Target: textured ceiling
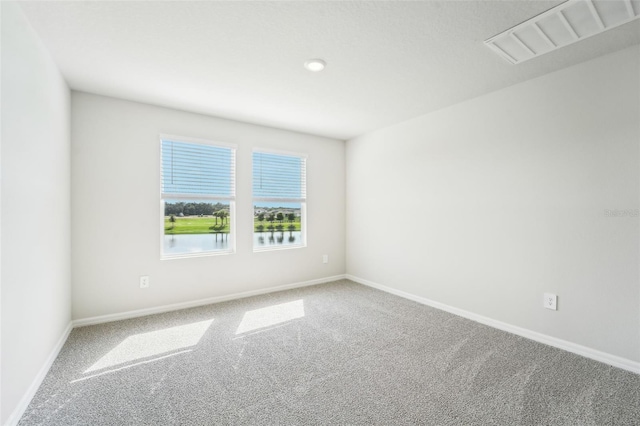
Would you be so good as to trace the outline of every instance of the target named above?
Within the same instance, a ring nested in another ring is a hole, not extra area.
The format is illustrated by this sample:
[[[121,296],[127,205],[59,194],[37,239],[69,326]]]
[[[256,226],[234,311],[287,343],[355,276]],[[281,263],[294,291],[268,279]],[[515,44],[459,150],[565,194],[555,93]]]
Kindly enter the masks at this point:
[[[519,65],[510,65],[482,44],[484,40],[562,2],[513,0],[509,1],[379,1],[209,2],[175,1],[110,2],[90,1],[21,3],[22,8],[73,89],[314,134],[346,139],[560,69],[640,42],[639,20]],[[312,73],[302,68],[306,59],[323,57],[328,65],[322,73]]]

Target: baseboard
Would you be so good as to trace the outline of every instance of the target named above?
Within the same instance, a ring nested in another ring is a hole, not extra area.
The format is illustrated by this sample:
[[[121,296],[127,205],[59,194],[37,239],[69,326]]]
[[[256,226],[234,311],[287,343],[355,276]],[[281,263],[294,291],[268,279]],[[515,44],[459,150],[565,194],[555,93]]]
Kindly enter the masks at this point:
[[[345,274],[301,282],[278,286],[221,296],[174,304],[166,305],[150,308],[105,315],[73,320],[73,328],[78,327],[98,324],[150,315],[184,309],[217,303],[280,291],[303,287],[314,285],[345,279]]]
[[[73,327],[72,322],[69,322],[56,344],[40,369],[26,392],[21,399],[18,404],[5,423],[5,426],[12,426],[17,425],[19,421],[24,414],[30,403],[46,376],[68,337]]]
[[[364,279],[346,273],[346,278],[352,281],[438,309],[463,317],[488,326],[495,328],[564,350],[635,373],[640,375],[640,363],[624,358],[567,341],[503,322],[454,307],[419,296],[389,287]]]

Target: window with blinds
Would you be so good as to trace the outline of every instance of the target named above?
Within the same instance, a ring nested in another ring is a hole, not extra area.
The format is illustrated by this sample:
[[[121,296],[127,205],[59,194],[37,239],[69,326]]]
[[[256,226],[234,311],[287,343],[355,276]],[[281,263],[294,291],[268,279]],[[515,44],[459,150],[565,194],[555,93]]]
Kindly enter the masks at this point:
[[[253,179],[252,183],[253,191],[254,219],[254,250],[263,250],[277,248],[289,248],[305,246],[306,242],[305,214],[306,208],[306,156],[297,154],[280,153],[255,150],[253,154]]]
[[[205,141],[179,137],[166,136],[161,138],[161,193],[163,217],[162,253],[163,257],[179,257],[215,253],[230,253],[234,251],[234,232],[235,219],[234,215],[235,193],[235,147]]]

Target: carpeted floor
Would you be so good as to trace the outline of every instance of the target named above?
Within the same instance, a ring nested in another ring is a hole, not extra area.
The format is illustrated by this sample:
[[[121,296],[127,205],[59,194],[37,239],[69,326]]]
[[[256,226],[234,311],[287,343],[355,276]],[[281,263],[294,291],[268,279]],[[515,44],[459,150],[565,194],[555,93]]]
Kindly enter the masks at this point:
[[[317,424],[442,425],[640,425],[640,376],[347,281],[325,284],[153,316],[74,329],[19,425],[313,425]]]

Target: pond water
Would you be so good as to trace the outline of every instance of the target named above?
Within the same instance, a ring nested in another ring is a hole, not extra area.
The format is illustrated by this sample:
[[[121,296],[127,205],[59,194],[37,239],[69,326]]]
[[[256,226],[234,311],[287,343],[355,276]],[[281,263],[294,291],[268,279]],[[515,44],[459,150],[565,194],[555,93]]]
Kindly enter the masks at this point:
[[[215,251],[223,251],[229,249],[229,241],[227,233],[220,233],[216,234],[192,234],[164,235],[163,244],[163,253],[166,255],[186,254]],[[254,233],[254,247],[284,246],[301,244],[301,231],[276,231],[270,232]]]
[[[163,252],[165,255],[197,253],[215,251],[223,251],[229,248],[228,234],[223,233],[217,234],[190,234],[168,235],[164,235],[163,246]]]
[[[254,232],[254,247],[260,248],[261,247],[281,246],[294,245],[298,245],[302,243],[301,232],[299,231],[278,231],[272,232],[266,231],[268,232]]]

